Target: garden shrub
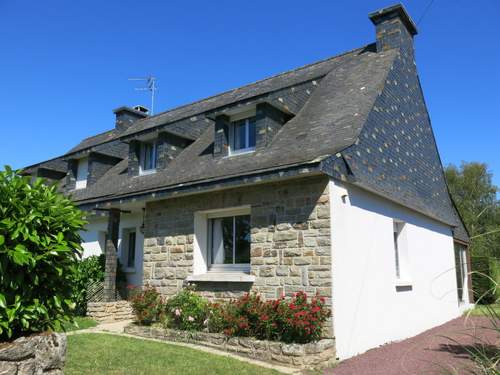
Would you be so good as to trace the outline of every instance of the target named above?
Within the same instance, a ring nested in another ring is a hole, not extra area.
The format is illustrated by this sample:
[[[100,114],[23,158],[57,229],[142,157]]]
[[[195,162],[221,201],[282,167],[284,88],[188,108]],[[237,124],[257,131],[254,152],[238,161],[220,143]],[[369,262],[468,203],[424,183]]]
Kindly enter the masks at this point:
[[[138,323],[148,325],[154,322],[157,322],[161,320],[164,309],[164,303],[159,293],[153,288],[131,288],[129,300],[131,304],[134,314]]]
[[[17,172],[5,166],[5,171],[0,172],[0,340],[12,339],[20,336],[55,328],[65,321],[71,320],[74,308],[72,281],[75,276],[77,260],[81,250],[79,232],[85,225],[82,212],[67,198],[57,192],[55,186],[48,186],[40,179],[31,180],[30,176],[22,176]]]
[[[95,282],[103,282],[105,273],[105,254],[99,254],[101,255],[90,256],[78,262],[76,269],[75,277],[73,281],[73,298],[76,304],[75,313],[79,316],[86,316],[88,297],[88,289],[89,285]],[[126,276],[118,259],[116,276],[117,286],[120,287],[125,288]],[[126,296],[126,292],[120,289],[121,295]]]
[[[486,256],[475,256],[471,257],[472,277],[472,284],[475,302],[481,304],[492,304],[495,300],[495,293],[494,276],[490,264],[490,258]]]
[[[104,280],[105,262],[105,255],[103,254],[98,256],[91,256],[78,262],[76,269],[75,277],[73,283],[73,298],[76,304],[75,313],[80,316],[85,316],[87,308],[87,289],[90,283]]]
[[[186,287],[167,301],[165,311],[165,322],[167,327],[182,330],[203,330],[207,316],[207,311],[208,304],[207,300],[195,293],[194,289],[191,287]]]
[[[330,311],[325,306],[324,297],[313,297],[309,303],[307,294],[299,291],[289,302],[283,297],[275,300],[263,301],[257,294],[247,294],[234,301],[219,305],[210,312],[208,325],[210,330],[217,331],[213,327],[218,327],[225,334],[229,336],[251,336],[260,339],[274,340],[287,342],[304,343],[320,340],[324,324],[330,315]],[[210,321],[213,317],[217,318],[215,325]]]

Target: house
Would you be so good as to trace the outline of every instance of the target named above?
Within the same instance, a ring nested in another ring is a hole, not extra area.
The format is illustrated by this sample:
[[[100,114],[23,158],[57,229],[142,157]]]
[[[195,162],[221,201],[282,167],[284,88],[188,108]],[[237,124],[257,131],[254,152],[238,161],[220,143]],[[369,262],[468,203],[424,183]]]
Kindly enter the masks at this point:
[[[402,5],[395,5],[368,15],[376,30],[376,41],[343,54],[152,116],[144,107],[121,107],[115,110],[116,122],[113,130],[85,139],[63,156],[25,168],[25,173],[55,181],[88,215],[88,231],[83,233],[85,256],[106,253],[105,295],[110,302],[115,298],[117,257],[126,275],[128,284],[154,286],[165,296],[172,296],[188,282],[196,283],[198,291],[213,299],[233,298],[250,290],[270,299],[302,290],[325,297],[334,314],[325,335],[335,337],[338,356],[343,359],[390,341],[406,338],[459,316],[471,303],[467,231],[450,197],[415,64],[414,39],[418,29]]]

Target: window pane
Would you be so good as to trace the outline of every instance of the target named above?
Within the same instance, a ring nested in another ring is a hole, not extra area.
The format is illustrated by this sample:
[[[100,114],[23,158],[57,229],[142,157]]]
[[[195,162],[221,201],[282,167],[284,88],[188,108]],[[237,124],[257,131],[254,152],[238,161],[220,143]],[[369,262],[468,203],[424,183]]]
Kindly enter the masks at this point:
[[[142,166],[143,170],[147,170],[154,169],[156,166],[156,161],[155,148],[154,144],[148,143],[144,143],[142,144],[143,150],[142,155],[143,159],[142,162]]]
[[[225,218],[212,219],[211,223],[212,229],[212,264],[233,264],[233,217],[227,217]]]
[[[250,220],[250,215],[246,215],[244,216],[235,216],[235,225],[236,229],[235,238],[235,242],[236,246],[235,251],[235,264],[246,264],[250,263],[250,245],[251,241]]]
[[[256,143],[256,133],[255,118],[250,118],[249,121],[249,143],[248,147],[251,148],[255,147]]]
[[[246,148],[245,139],[246,137],[245,120],[241,120],[243,121],[238,121],[234,123],[234,149],[237,150]]]
[[[134,267],[135,265],[135,252],[136,238],[136,234],[135,232],[131,232],[129,233],[128,244],[127,267]]]

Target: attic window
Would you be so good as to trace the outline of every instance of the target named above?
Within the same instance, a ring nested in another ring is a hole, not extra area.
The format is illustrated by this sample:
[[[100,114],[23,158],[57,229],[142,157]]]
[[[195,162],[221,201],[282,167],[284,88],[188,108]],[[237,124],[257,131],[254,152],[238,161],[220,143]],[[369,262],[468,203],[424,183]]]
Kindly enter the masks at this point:
[[[86,157],[78,160],[76,179],[75,185],[75,189],[83,189],[87,187],[88,169],[88,158]]]
[[[246,152],[250,152],[255,150],[256,140],[256,120],[255,116],[234,120],[232,120],[229,131],[230,147],[230,154],[238,154]]]
[[[140,174],[147,174],[156,172],[157,158],[157,142],[142,142],[140,146],[140,155],[139,159],[140,170]]]

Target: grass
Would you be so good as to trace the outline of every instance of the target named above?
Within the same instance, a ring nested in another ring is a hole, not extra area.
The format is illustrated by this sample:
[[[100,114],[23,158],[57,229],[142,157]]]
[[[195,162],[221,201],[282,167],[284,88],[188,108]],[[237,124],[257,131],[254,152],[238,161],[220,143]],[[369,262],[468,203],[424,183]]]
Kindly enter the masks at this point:
[[[85,317],[76,317],[75,319],[75,323],[64,323],[63,326],[58,328],[57,330],[58,332],[62,332],[66,331],[66,332],[84,329],[93,327],[97,326],[97,322],[89,318]]]
[[[218,374],[222,375],[229,374],[248,375],[246,374],[278,375],[276,371],[249,364],[235,359],[211,354],[185,347],[126,337],[103,334],[86,334],[81,334],[68,336],[68,348],[66,364],[64,371],[66,375],[93,375],[97,374],[110,375],[150,375],[201,374],[205,375]]]
[[[466,314],[469,314],[473,316],[488,316],[490,315],[488,309],[490,309],[494,310],[497,315],[500,315],[500,304],[493,304],[491,305],[478,305],[473,309],[466,312]]]

